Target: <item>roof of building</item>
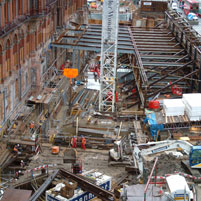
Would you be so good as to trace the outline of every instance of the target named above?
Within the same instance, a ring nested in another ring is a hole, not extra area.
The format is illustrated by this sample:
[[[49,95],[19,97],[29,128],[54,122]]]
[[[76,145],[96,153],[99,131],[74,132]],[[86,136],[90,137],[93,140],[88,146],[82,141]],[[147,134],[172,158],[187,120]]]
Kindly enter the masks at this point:
[[[10,188],[6,190],[1,201],[15,201],[13,200],[18,201],[28,201],[31,195],[32,191],[30,190],[13,189],[12,189]]]

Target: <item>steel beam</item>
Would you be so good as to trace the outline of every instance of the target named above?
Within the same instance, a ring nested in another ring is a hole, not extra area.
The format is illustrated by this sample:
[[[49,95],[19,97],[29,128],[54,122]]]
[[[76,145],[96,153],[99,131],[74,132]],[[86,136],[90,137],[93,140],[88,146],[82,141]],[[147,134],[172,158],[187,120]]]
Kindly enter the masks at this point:
[[[195,49],[194,57],[194,61],[192,71],[195,71],[196,69],[196,62],[195,62],[197,59],[197,50]],[[194,86],[194,82],[196,81],[192,80],[191,83],[191,91],[193,91]],[[191,77],[194,78],[194,76]]]
[[[55,172],[46,179],[46,180],[37,190],[31,197],[29,200],[30,201],[37,201],[37,200],[44,192],[52,182],[59,172],[59,170],[55,170],[57,171],[53,171]]]
[[[101,51],[100,44],[98,48],[96,45],[91,46],[86,44],[84,45],[79,45],[64,43],[59,43],[53,42],[55,43],[51,43],[51,47],[63,48],[68,49],[74,49],[81,50],[92,51],[99,52]],[[133,48],[125,46],[119,45],[118,48],[118,53],[134,54],[136,52],[134,52]]]
[[[198,93],[201,93],[201,60],[200,62],[199,75],[199,80],[198,89]]]
[[[149,66],[162,67],[168,66],[171,67],[181,67],[185,65],[186,65],[186,63],[182,63],[168,62],[151,62],[143,61],[143,65],[145,66]]]
[[[152,36],[146,36],[146,39],[147,39],[151,40],[149,39],[154,40],[156,39],[157,40],[161,39],[166,40],[168,39],[170,42],[173,38],[174,40],[174,37],[166,36],[159,36],[161,37],[155,36],[156,37]],[[144,39],[145,37],[143,35],[139,35],[134,37],[137,39]]]
[[[160,39],[155,39],[154,38],[154,42],[170,42],[177,41],[175,39],[171,37],[170,39],[165,38],[161,37]],[[143,38],[136,38],[135,40],[137,44],[139,41],[144,42],[148,42],[153,41],[153,40],[148,39],[150,38],[145,38],[141,37]]]
[[[145,34],[149,34],[153,35],[151,34],[156,35],[158,34],[163,35],[169,35],[169,33],[167,30],[166,32],[160,31],[147,31],[149,30],[145,31],[147,30],[141,31],[133,30],[131,29],[133,34],[138,35],[139,34],[140,35]]]
[[[137,46],[139,43],[139,46],[144,45],[149,45],[147,44],[154,45],[173,45],[174,47],[175,43],[175,42],[170,41],[172,42],[166,41],[157,41],[153,40],[155,41],[145,41],[147,42],[141,41],[136,41]]]
[[[72,68],[75,68],[75,63],[76,51],[77,50],[73,49],[72,60]]]
[[[81,40],[93,40],[91,39],[95,40],[96,38],[97,41],[101,41],[101,36],[95,36],[91,35],[91,36],[84,34],[83,35],[80,39]],[[119,41],[131,42],[130,36],[126,37],[118,37],[118,41],[121,42]],[[69,37],[63,37],[63,39],[67,38]]]
[[[84,44],[88,45],[92,45],[99,46],[100,48],[101,44],[100,46],[100,41],[94,40],[93,39],[88,41],[83,40],[79,40],[77,43],[77,45],[86,45]],[[131,48],[132,47],[132,43],[131,42],[119,41],[118,44],[118,46],[122,46],[124,48]]]
[[[178,60],[183,58],[183,56],[179,56],[167,55],[142,55],[141,53],[141,58],[145,60],[145,59],[148,60],[153,60],[151,59],[158,60]]]
[[[139,52],[170,52],[175,53],[173,52],[178,52],[182,49],[176,48],[171,47],[173,48],[169,49],[165,48],[166,49],[160,48],[154,48],[156,49],[150,48],[138,48]]]
[[[173,49],[176,47],[172,45],[167,45],[167,46],[163,44],[157,45],[159,44],[154,44],[150,45],[152,44],[142,45],[138,45],[138,43],[136,43],[136,44],[138,48],[139,49],[144,48],[148,48],[146,47],[154,49],[161,48],[169,49]]]

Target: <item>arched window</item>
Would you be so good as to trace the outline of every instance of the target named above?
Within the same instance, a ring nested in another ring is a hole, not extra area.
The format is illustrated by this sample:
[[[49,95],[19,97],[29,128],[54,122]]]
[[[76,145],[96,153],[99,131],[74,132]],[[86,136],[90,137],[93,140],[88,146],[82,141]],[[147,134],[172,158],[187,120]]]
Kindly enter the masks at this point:
[[[5,2],[4,7],[4,16],[5,22],[7,25],[8,21],[8,2]]]
[[[22,0],[18,0],[18,15],[22,15]]]
[[[20,41],[19,45],[20,51],[20,62],[23,63],[24,61],[24,33],[22,32],[20,36]]]
[[[28,73],[26,71],[25,76],[25,84],[26,84],[25,88],[29,87],[28,86]]]
[[[46,42],[47,33],[46,35],[47,29],[47,25],[46,27],[47,23],[47,20],[44,20],[43,27],[43,42]]]
[[[11,68],[10,59],[11,55],[10,50],[10,40],[8,39],[6,43],[6,70],[9,74],[10,76],[11,74]]]
[[[3,81],[3,71],[2,58],[2,52],[3,54],[2,50],[2,46],[0,44],[0,83],[4,82]]]
[[[41,24],[40,24],[38,32],[38,45],[40,45],[42,41],[42,28]]]
[[[37,48],[38,43],[37,42],[37,30],[35,33],[35,49],[34,50],[38,49]]]
[[[19,90],[18,79],[16,79],[15,84],[15,97],[18,101],[19,95]]]
[[[16,0],[12,0],[12,11],[13,17],[15,20],[16,16]]]
[[[18,44],[17,35],[15,35],[14,38],[13,44],[14,44],[13,48],[14,62],[14,66],[15,68],[18,63],[18,56],[17,52],[18,46],[17,48]]]
[[[30,27],[28,24],[27,31],[26,41],[26,45],[27,51],[26,50],[27,54],[28,56],[30,52]]]

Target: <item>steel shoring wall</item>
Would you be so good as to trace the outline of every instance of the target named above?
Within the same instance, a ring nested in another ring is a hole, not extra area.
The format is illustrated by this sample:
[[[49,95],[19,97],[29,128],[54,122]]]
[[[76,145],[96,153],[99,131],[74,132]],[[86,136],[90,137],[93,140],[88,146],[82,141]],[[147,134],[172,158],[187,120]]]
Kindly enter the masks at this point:
[[[192,69],[194,72],[197,68],[199,72],[191,77],[195,79],[191,81],[191,90],[194,91],[201,92],[201,82],[196,81],[196,79],[200,80],[201,78],[201,70],[200,66],[201,60],[201,52],[199,47],[200,45],[201,39],[201,35],[195,31],[189,23],[185,19],[180,16],[180,14],[174,11],[170,11],[165,13],[165,16],[166,22],[169,28],[175,37],[177,41],[179,41],[181,45],[185,49],[189,56],[194,62]]]
[[[141,59],[143,67],[145,69],[148,82],[147,88],[141,84],[141,90],[146,94],[147,92],[146,98],[152,98],[158,94],[161,94],[170,92],[170,86],[176,84],[176,83],[182,88],[189,91],[190,83],[186,78],[188,78],[197,73],[196,67],[193,69],[194,62],[184,47],[181,46],[178,39],[174,35],[172,32],[167,29],[149,28],[150,29],[143,28],[131,27],[131,32],[133,39],[134,37],[135,44],[139,52],[139,55],[137,55],[137,60]],[[138,82],[143,83],[144,77],[135,69],[141,69],[141,66],[137,63],[133,61],[135,79],[136,77],[140,80]],[[130,107],[140,102],[139,98],[134,104],[130,105]],[[171,80],[172,84],[168,84]]]

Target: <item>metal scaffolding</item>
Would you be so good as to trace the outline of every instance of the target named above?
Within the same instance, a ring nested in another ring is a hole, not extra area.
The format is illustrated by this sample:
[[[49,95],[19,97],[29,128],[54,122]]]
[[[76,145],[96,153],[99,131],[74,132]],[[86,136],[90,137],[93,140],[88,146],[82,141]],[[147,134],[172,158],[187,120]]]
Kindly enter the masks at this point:
[[[100,84],[101,82],[99,97],[99,110],[102,111],[110,111],[114,112],[115,111],[116,89],[116,81],[117,59],[117,55],[118,35],[118,31],[119,23],[118,25],[119,9],[119,0],[106,0],[108,1],[104,1],[103,7],[102,24],[102,29],[101,50],[101,69]]]

